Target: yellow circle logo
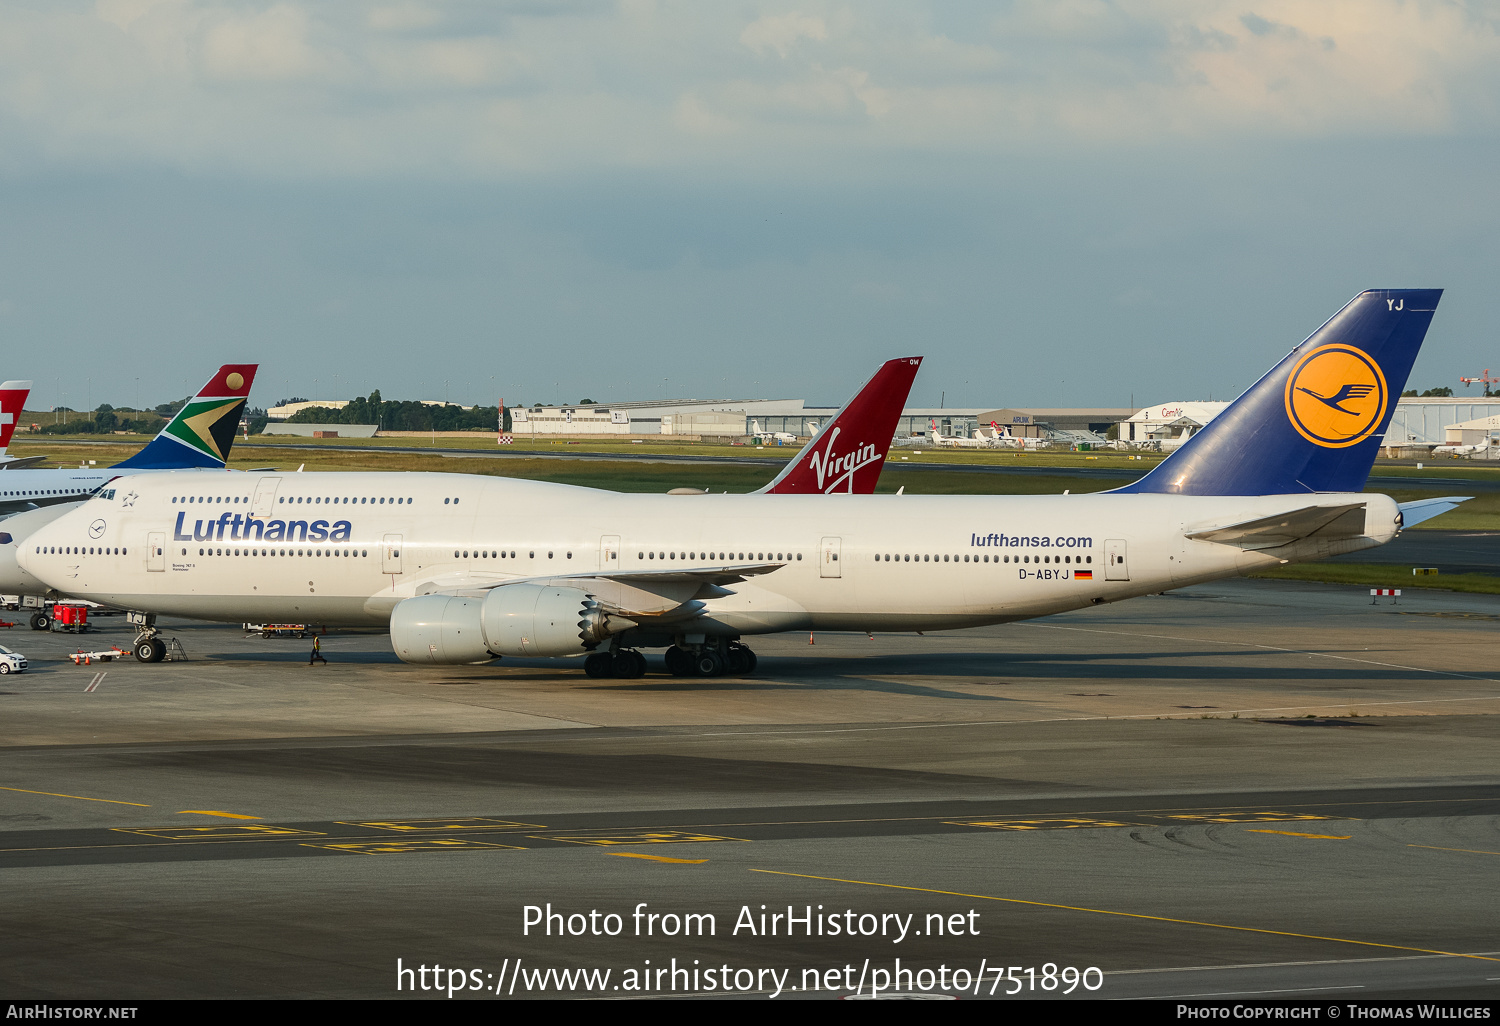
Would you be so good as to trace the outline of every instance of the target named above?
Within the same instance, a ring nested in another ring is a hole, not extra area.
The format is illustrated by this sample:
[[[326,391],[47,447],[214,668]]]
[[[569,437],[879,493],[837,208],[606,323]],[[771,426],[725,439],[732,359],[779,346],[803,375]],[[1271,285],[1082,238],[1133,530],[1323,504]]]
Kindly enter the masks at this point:
[[[237,372],[231,372],[226,379],[226,384],[230,389],[237,390],[243,386],[244,382],[243,376]]]
[[[1300,360],[1289,375],[1285,390],[1285,407],[1291,423],[1303,437],[1320,446],[1334,448],[1351,446],[1369,437],[1380,423],[1388,405],[1388,389],[1380,367],[1365,352],[1346,344],[1330,344],[1315,349]]]

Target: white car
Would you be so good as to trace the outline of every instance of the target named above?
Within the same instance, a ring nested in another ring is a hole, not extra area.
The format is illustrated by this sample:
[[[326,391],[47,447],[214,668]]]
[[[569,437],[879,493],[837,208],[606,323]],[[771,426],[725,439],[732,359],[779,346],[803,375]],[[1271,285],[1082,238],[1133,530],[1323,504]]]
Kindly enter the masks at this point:
[[[27,661],[24,656],[4,646],[0,646],[0,675],[8,674],[14,672],[24,672],[27,668]]]

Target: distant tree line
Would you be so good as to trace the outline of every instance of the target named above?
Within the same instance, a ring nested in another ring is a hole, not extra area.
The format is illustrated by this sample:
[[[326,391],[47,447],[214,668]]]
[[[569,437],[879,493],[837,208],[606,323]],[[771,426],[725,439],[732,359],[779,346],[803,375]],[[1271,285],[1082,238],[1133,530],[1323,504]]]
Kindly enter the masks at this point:
[[[118,431],[142,434],[154,434],[160,431],[167,421],[187,400],[162,405],[152,410],[135,410],[102,404],[92,413],[81,413],[61,406],[48,413],[46,421],[37,420],[39,434],[106,434]]]
[[[356,397],[341,409],[322,407],[308,407],[288,418],[287,423],[325,424],[374,424],[382,430],[401,431],[457,431],[461,430],[496,431],[499,408],[478,406],[467,410],[452,404],[430,405],[415,401],[385,401],[377,389],[367,397]],[[511,419],[507,409],[504,430],[511,430]]]
[[[1402,393],[1402,397],[1452,397],[1454,393],[1451,387],[1443,386],[1426,390],[1419,393],[1414,389],[1408,390]]]

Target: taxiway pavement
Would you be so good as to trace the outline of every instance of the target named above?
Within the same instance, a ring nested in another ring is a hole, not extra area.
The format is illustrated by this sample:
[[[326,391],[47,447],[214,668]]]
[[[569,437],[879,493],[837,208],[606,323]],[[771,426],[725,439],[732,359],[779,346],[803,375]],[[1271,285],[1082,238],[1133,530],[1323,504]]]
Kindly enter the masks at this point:
[[[815,634],[759,639],[755,678],[588,680],[575,663],[506,660],[489,666],[422,668],[396,662],[382,634],[330,634],[321,645],[329,666],[307,666],[308,641],[264,640],[225,626],[175,624],[187,663],[71,665],[63,653],[131,637],[118,619],[87,637],[9,632],[34,669],[0,680],[1,994],[10,997],[381,997],[446,995],[397,975],[398,965],[463,969],[462,982],[513,997],[560,992],[532,969],[610,969],[598,997],[707,993],[708,967],[755,994],[771,992],[782,970],[782,998],[834,996],[912,971],[911,985],[976,996],[1002,996],[993,967],[1099,969],[1101,988],[1073,996],[1491,997],[1500,983],[1493,900],[1500,871],[1500,673],[1495,661],[1500,598],[1425,591],[1372,606],[1365,588],[1233,580],[1026,623],[939,635]],[[562,914],[620,915],[620,934],[548,935],[526,925],[528,905]],[[823,935],[786,934],[786,908],[819,916]],[[663,967],[670,973],[643,993],[626,982]],[[639,936],[633,913],[662,916]],[[856,936],[827,932],[834,913]]]

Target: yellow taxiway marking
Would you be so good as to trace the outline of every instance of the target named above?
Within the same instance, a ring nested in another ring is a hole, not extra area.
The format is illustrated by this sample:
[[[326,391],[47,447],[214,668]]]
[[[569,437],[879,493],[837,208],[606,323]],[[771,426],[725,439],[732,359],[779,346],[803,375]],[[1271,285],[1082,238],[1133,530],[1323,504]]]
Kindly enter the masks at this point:
[[[0,787],[3,790],[74,799],[128,805],[138,807],[152,807],[146,804],[63,794],[8,787]]]
[[[262,818],[257,816],[238,814],[223,811],[205,810],[182,810],[177,814],[183,814],[202,815],[226,818],[240,820],[257,820]]]
[[[463,831],[482,829],[546,829],[544,825],[480,817],[466,818],[442,818],[389,821],[339,821],[340,825],[359,826],[396,832]]]
[[[1456,851],[1454,852],[1500,855],[1500,852],[1481,850],[1463,849],[1435,846],[1410,844],[1406,846],[1435,850]]]
[[[707,863],[708,859],[684,859],[638,853],[617,852],[612,854],[618,857],[627,857],[663,863],[682,864],[698,864]]]
[[[572,843],[604,846],[649,843],[673,843],[723,841],[742,841],[746,839],[710,835],[693,832],[677,831],[640,831],[640,832],[601,834],[576,834],[565,836],[553,836],[537,837],[532,839],[560,841]]]
[[[1150,921],[1323,941],[1386,949],[1410,951],[1425,954],[1467,958],[1500,963],[1500,957],[1446,951],[1344,938],[1189,920],[1177,918],[1066,905],[1054,903],[894,884],[847,879],[762,869],[751,869],[748,871],[783,876],[952,896],[1030,906],[1105,915]]]
[[[1353,835],[1328,835],[1266,829],[1250,829],[1245,832],[1251,832],[1267,834],[1273,834],[1306,838],[1325,839],[1351,839]]]
[[[239,839],[269,837],[310,836],[326,836],[320,832],[266,824],[251,824],[247,823],[231,826],[177,827],[147,828],[141,829],[111,828],[117,832],[130,833],[170,840],[221,839]]]
[[[459,838],[433,839],[404,839],[392,838],[384,841],[328,844],[302,843],[305,847],[326,849],[357,854],[398,854],[432,852],[514,850],[527,850],[521,847]]]
[[[1087,818],[1049,818],[1021,819],[967,820],[944,821],[946,825],[964,826],[1002,830],[1036,830],[1141,826],[1146,824],[1110,820]]]
[[[1170,814],[1166,818],[1177,820],[1205,823],[1282,822],[1324,820],[1349,817],[1338,817],[1308,813],[1290,813],[1266,810],[1210,811],[1193,814]]]

